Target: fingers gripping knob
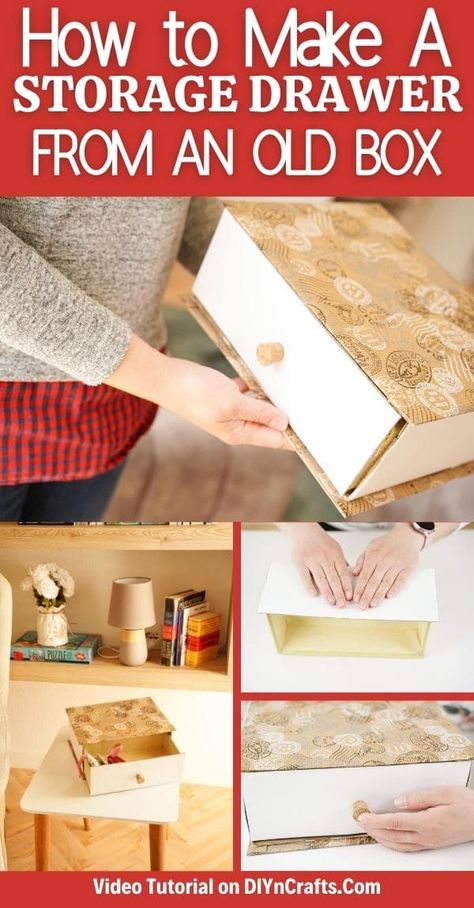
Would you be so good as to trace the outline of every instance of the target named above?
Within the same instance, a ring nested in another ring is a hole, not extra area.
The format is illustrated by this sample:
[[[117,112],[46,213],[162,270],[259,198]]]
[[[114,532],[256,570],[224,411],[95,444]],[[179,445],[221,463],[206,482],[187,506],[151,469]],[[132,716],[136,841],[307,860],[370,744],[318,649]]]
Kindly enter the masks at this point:
[[[353,803],[353,808],[352,815],[354,820],[357,821],[362,814],[366,813],[370,813],[369,809],[366,803],[362,800],[358,800]]]
[[[262,343],[257,346],[256,353],[256,357],[261,366],[268,366],[281,361],[284,357],[285,352],[282,344],[277,342],[272,342],[270,343]]]

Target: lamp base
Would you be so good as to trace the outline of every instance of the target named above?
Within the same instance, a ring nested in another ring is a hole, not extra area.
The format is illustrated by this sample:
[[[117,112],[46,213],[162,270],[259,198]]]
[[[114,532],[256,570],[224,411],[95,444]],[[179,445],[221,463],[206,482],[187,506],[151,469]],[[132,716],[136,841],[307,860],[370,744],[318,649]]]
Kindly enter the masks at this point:
[[[120,638],[119,655],[119,659],[122,664],[133,666],[144,664],[147,660],[148,654],[148,650],[145,633],[145,629],[132,630],[126,629],[122,629]]]

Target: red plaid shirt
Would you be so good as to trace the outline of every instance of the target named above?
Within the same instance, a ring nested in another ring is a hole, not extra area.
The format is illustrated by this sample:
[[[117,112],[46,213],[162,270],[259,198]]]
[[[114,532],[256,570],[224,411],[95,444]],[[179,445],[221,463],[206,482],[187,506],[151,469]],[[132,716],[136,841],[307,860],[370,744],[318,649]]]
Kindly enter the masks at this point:
[[[59,382],[0,382],[0,485],[13,485],[32,482],[86,479],[107,471],[118,465],[153,421],[158,408],[154,404],[105,385],[91,387],[75,381]]]

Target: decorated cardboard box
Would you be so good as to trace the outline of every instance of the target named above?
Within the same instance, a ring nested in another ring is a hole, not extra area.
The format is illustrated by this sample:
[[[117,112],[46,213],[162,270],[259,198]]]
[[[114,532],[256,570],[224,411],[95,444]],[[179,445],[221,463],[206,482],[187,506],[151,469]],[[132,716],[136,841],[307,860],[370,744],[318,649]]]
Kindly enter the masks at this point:
[[[474,298],[429,257],[379,204],[327,202],[316,206],[260,202],[231,202],[224,211],[194,285],[195,304],[190,309],[248,383],[288,413],[292,444],[342,514],[355,514],[396,498],[474,471]]]
[[[364,838],[353,815],[356,802],[362,800],[370,812],[393,812],[395,797],[414,791],[441,785],[467,786],[474,752],[474,747],[447,718],[439,705],[431,701],[301,701],[250,702],[242,726],[242,791],[251,844],[286,848],[289,840],[306,838],[330,844],[333,838],[351,836],[345,842],[359,843]]]
[[[95,795],[136,789],[171,783],[179,783],[182,771],[184,755],[180,753],[172,737],[174,728],[150,697],[120,701],[65,709],[70,723],[70,740],[77,759],[82,769],[91,795]]]
[[[307,594],[294,570],[276,561],[270,567],[258,606],[259,613],[266,615],[277,650],[282,654],[305,655],[395,657],[423,657],[431,623],[438,621],[438,614],[434,569],[418,569],[394,598],[383,600],[377,608],[360,609],[350,601],[342,609],[329,605],[322,596],[312,597]]]

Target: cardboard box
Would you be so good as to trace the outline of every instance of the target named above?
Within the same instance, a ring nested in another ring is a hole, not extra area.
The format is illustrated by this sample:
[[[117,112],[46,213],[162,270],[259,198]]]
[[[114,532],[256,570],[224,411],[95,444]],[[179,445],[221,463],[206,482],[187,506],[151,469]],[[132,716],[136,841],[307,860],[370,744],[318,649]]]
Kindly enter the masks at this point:
[[[84,759],[85,777],[91,796],[179,782],[181,777],[184,758],[172,738],[173,727],[151,698],[147,697],[66,709],[70,724],[71,741],[77,760],[85,753],[106,758],[116,743],[121,743],[124,762],[92,766]]]
[[[446,717],[439,705],[430,701],[302,701],[250,702],[242,727],[242,792],[251,842],[316,837],[360,836],[361,829],[352,816],[354,802],[362,799],[373,812],[392,812],[394,797],[439,785],[467,785],[474,752],[474,747]]]
[[[394,657],[423,657],[431,623],[438,620],[435,574],[433,569],[418,569],[393,599],[385,599],[377,608],[361,609],[351,602],[342,608],[329,605],[322,596],[312,597],[307,594],[294,570],[283,564],[274,562],[270,567],[258,606],[259,613],[266,615],[277,650],[282,654],[304,655]]]
[[[288,414],[295,448],[342,513],[356,513],[399,495],[388,490],[404,488],[403,494],[414,494],[413,481],[435,477],[437,482],[474,471],[474,299],[412,240],[402,227],[378,204],[328,202],[317,206],[278,203],[232,202],[226,207],[192,289],[199,308],[192,311],[242,375]]]

